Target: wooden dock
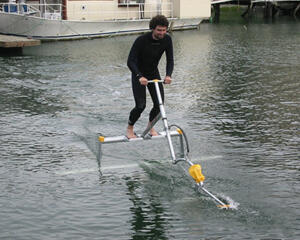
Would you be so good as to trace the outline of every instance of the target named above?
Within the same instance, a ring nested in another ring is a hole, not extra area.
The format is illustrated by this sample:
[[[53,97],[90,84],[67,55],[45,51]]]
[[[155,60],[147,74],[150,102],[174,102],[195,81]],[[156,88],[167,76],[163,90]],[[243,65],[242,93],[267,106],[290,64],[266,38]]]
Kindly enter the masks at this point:
[[[19,37],[15,36],[5,35],[0,34],[0,48],[21,48],[29,46],[36,46],[41,44],[41,41],[39,40],[26,38],[24,37]]]

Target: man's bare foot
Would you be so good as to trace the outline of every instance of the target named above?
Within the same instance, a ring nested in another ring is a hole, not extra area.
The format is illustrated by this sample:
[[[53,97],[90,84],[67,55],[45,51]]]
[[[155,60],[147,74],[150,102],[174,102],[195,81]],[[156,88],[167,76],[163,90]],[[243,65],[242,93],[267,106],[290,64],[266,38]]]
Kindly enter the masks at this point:
[[[133,126],[128,125],[127,130],[127,134],[126,135],[128,139],[137,138],[137,137],[134,132],[133,127]]]
[[[157,131],[153,128],[150,130],[150,135],[153,136],[158,136],[159,135]]]

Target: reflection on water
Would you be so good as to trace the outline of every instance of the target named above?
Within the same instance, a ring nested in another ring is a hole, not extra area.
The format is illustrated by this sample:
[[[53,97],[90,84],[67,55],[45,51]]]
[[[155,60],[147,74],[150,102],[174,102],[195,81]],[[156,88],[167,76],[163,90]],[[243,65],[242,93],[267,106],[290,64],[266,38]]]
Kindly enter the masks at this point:
[[[128,188],[128,193],[130,201],[132,201],[133,205],[130,209],[132,214],[132,218],[131,222],[133,233],[131,239],[168,239],[165,232],[167,227],[167,223],[165,217],[164,218],[165,212],[163,206],[159,203],[159,199],[152,196],[139,196],[138,191],[141,184],[138,179],[130,180],[129,178],[126,183]]]
[[[299,131],[300,127],[299,110],[299,26],[292,22],[267,23],[244,23],[204,24],[199,31],[172,32],[175,59],[174,82],[165,88],[168,120],[183,127],[189,138],[192,160],[202,164],[207,188],[219,196],[224,196],[240,206],[234,211],[219,211],[210,199],[193,191],[193,183],[179,165],[169,164],[169,152],[164,142],[131,144],[104,145],[101,163],[95,157],[99,147],[96,140],[97,133],[109,136],[124,135],[129,112],[134,104],[130,84],[130,74],[126,65],[126,61],[129,49],[136,36],[130,36],[69,42],[57,42],[45,43],[38,47],[25,49],[24,56],[0,57],[0,216],[0,238],[7,239],[206,239],[298,239],[300,233],[298,228],[299,216]],[[144,129],[151,106],[149,97],[147,108],[135,127],[139,133]],[[160,68],[163,75],[165,67],[163,57]]]

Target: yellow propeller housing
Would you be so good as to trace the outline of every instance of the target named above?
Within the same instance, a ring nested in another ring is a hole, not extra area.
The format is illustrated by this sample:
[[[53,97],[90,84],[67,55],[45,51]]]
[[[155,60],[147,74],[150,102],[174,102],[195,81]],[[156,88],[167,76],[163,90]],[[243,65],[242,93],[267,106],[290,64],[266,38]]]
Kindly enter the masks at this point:
[[[197,183],[204,182],[205,178],[205,177],[202,173],[201,166],[199,164],[195,164],[193,165],[189,168],[189,172],[190,174]]]

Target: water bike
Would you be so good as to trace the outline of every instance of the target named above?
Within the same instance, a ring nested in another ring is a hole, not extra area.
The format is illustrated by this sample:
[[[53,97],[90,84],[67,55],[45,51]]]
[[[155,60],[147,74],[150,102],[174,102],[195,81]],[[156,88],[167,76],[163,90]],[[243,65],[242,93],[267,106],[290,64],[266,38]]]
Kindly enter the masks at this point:
[[[147,84],[154,84],[159,102],[160,114],[153,120],[151,125],[146,128],[143,133],[134,138],[129,139],[125,136],[106,137],[101,135],[98,138],[100,144],[98,153],[99,151],[98,159],[100,160],[102,157],[102,145],[107,144],[121,142],[132,142],[165,138],[167,139],[169,150],[170,150],[171,160],[173,164],[177,164],[179,162],[184,162],[189,166],[188,171],[189,173],[196,183],[196,191],[203,192],[213,199],[219,208],[225,209],[229,209],[230,205],[221,200],[205,188],[204,185],[205,176],[202,173],[202,169],[200,164],[195,164],[189,159],[188,155],[189,151],[189,147],[187,137],[183,130],[179,126],[175,125],[168,125],[167,117],[166,114],[159,88],[159,83],[163,83],[163,80],[149,80]],[[160,132],[158,136],[150,136],[149,132],[153,126],[157,123],[161,117],[163,123],[164,131]],[[180,147],[180,152],[179,157],[176,157],[172,141],[172,137],[179,137]],[[171,130],[172,127],[176,127],[176,130]],[[186,147],[186,152],[185,149],[185,145]]]

